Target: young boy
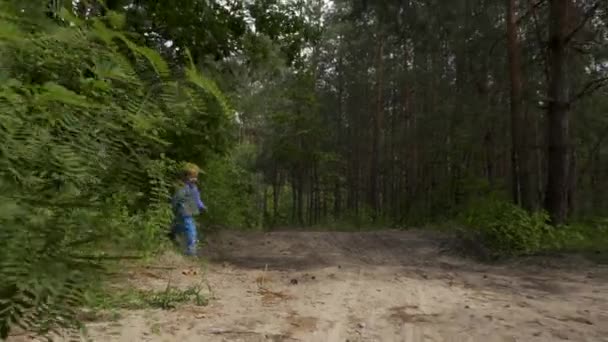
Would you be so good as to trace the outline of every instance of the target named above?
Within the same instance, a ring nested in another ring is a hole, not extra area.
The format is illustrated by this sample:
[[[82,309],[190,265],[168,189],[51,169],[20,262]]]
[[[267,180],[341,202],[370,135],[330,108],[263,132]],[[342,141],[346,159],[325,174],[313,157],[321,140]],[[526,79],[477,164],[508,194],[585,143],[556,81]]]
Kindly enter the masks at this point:
[[[202,210],[207,210],[204,204],[200,198],[200,194],[196,184],[200,170],[195,164],[186,163],[182,171],[180,183],[172,199],[172,205],[174,217],[171,234],[171,238],[175,240],[178,235],[185,235],[187,244],[186,255],[196,255],[197,231],[194,217],[198,215]]]

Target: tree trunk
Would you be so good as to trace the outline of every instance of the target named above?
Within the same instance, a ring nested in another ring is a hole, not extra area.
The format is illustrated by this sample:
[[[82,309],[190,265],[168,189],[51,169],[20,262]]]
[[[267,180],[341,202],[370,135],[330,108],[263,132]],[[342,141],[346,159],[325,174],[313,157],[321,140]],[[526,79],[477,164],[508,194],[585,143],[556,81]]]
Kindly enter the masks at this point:
[[[263,218],[266,223],[269,217],[269,215],[267,206],[268,204],[268,190],[267,186],[264,186],[263,189],[263,195],[262,206]]]
[[[314,224],[314,220],[315,198],[316,197],[315,190],[314,185],[315,187],[314,170],[314,162],[311,167],[308,179],[309,181],[309,191],[307,217],[308,215],[308,225],[311,226]]]
[[[343,58],[341,54],[338,59],[338,90],[336,124],[336,129],[337,135],[336,142],[336,146],[340,146],[344,144],[342,136],[343,123],[342,122],[343,115],[344,83],[344,78],[342,73],[343,67]],[[333,218],[337,219],[341,216],[342,196],[342,186],[339,173],[335,176],[334,191]],[[345,150],[339,148],[340,152]],[[339,164],[339,169],[341,169],[341,164]]]
[[[577,204],[576,198],[577,178],[577,165],[576,161],[577,161],[576,151],[574,149],[570,154],[570,164],[568,172],[569,177],[568,182],[568,191],[567,195],[568,201],[568,211],[569,215],[575,215],[577,208],[576,204]]]
[[[292,169],[291,189],[292,195],[291,222],[295,222],[297,218],[297,203],[298,199],[297,182],[296,171]]]
[[[334,200],[333,215],[335,219],[339,218],[341,215],[341,204],[342,200],[341,195],[341,188],[339,180],[339,177],[336,177],[334,188]]]
[[[514,203],[523,207],[528,210],[533,210],[533,203],[530,178],[530,164],[529,151],[526,143],[527,139],[527,129],[523,106],[522,88],[523,88],[521,59],[521,50],[519,38],[516,12],[517,10],[517,0],[506,0],[507,6],[507,45],[509,65],[510,83],[510,103],[511,125],[511,137],[512,141],[511,154],[512,194]]]
[[[369,204],[373,212],[374,216],[378,214],[379,209],[379,166],[383,129],[383,77],[382,71],[383,67],[383,50],[384,46],[382,37],[379,37],[379,40],[377,54],[377,81],[376,88],[377,92],[376,105],[376,112],[373,122],[374,122],[372,142],[372,151],[370,171]]]
[[[281,175],[278,170],[278,169],[275,163],[275,167],[274,174],[275,175],[273,183],[273,220],[274,220],[278,217],[279,211],[279,200],[281,185]]]
[[[305,202],[304,193],[304,176],[300,171],[298,175],[297,185],[297,223],[301,225],[304,224],[304,200]]]
[[[549,47],[549,72],[548,95],[548,175],[545,202],[545,208],[549,212],[552,223],[556,225],[564,223],[568,214],[568,191],[570,159],[569,122],[569,82],[567,78],[567,33],[569,0],[551,0],[549,22],[550,26]]]

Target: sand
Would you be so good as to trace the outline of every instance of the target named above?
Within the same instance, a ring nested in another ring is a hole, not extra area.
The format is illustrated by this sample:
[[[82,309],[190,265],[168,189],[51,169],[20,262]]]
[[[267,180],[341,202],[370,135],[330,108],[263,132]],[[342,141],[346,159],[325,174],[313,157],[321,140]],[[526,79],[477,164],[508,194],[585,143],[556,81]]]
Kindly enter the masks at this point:
[[[119,320],[91,322],[88,326],[88,339],[94,341],[139,342],[182,341],[186,342],[253,341],[430,341],[608,341],[608,269],[575,257],[530,258],[490,265],[455,256],[442,248],[444,239],[433,233],[412,230],[355,233],[321,232],[222,233],[212,237],[203,251],[206,266],[200,271],[193,262],[176,256],[161,258],[157,267],[133,270],[128,279],[136,287],[163,289],[169,281],[175,286],[186,287],[203,282],[209,289],[210,303],[204,307],[185,305],[173,310],[123,311]]]

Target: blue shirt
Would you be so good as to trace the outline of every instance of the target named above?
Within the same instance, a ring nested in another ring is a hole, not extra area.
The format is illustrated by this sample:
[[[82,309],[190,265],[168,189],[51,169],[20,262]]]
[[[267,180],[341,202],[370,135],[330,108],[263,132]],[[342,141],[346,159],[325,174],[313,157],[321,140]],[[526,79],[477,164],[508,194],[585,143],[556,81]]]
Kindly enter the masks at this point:
[[[200,193],[197,187],[194,183],[186,182],[183,186],[179,187],[172,198],[172,203],[173,211],[176,216],[183,217],[190,217],[198,215],[202,210],[206,209],[206,208],[200,197]]]

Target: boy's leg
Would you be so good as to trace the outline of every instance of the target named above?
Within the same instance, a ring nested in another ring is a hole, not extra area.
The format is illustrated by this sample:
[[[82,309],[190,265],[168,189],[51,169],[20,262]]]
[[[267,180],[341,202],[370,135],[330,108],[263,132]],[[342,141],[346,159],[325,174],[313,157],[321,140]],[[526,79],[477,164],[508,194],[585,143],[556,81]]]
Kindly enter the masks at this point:
[[[186,253],[189,255],[196,255],[197,233],[195,222],[193,217],[189,217],[184,219],[184,226],[187,243],[187,248]]]

